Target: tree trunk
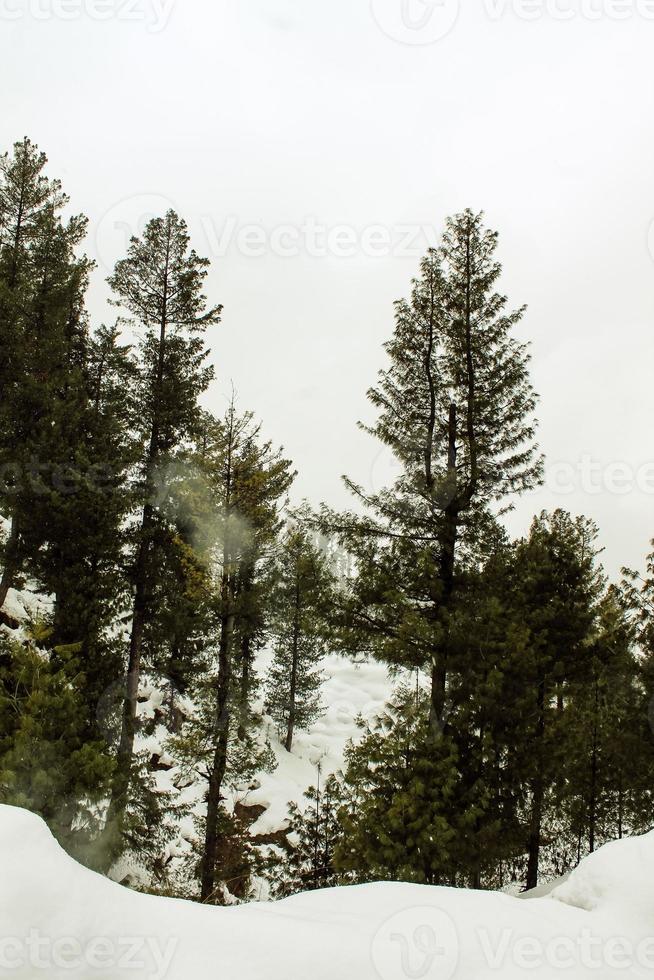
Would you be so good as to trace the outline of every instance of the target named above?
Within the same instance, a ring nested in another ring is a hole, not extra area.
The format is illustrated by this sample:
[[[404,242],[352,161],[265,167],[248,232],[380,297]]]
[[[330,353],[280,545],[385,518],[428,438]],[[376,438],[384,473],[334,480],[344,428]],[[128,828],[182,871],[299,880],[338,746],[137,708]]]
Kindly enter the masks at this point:
[[[528,847],[528,861],[526,889],[530,890],[538,887],[539,875],[542,817],[544,794],[542,780],[539,773],[534,783]]]
[[[589,845],[590,853],[594,852],[596,848],[597,801],[598,791],[597,785],[598,781],[599,760],[598,755],[598,722],[599,700],[599,692],[597,682],[595,685],[595,710],[593,730],[593,740],[591,760],[591,777],[589,811]]]
[[[144,501],[140,540],[136,565],[135,592],[121,735],[117,757],[117,768],[113,783],[107,823],[110,835],[119,834],[128,802],[136,727],[138,692],[141,670],[142,648],[146,622],[150,583],[150,556],[154,523],[154,480],[160,453],[160,433],[161,419],[157,412],[159,395],[163,386],[167,337],[169,240],[163,277],[163,291],[157,359],[156,375],[154,379],[155,411],[152,421],[145,465]],[[116,846],[120,838],[115,837]]]
[[[137,724],[138,692],[141,671],[142,647],[146,621],[148,600],[150,547],[153,527],[153,508],[149,503],[144,507],[141,531],[142,536],[137,559],[134,603],[121,731],[116,767],[107,819],[107,827],[117,846],[120,837],[122,821],[129,799],[129,789]]]
[[[241,667],[240,690],[239,723],[237,735],[239,741],[244,741],[246,737],[247,731],[251,677],[252,658],[251,649],[252,640],[249,634],[246,633],[243,637],[241,645]]]
[[[457,412],[456,405],[452,403],[449,410],[448,435],[448,466],[447,489],[450,499],[444,514],[445,523],[441,542],[439,559],[440,589],[438,614],[442,620],[444,632],[443,641],[432,666],[430,716],[430,728],[441,735],[446,724],[445,711],[449,654],[449,618],[454,590],[456,550],[459,520],[457,489]]]
[[[205,843],[201,871],[201,900],[207,904],[214,897],[216,886],[216,865],[219,841],[219,818],[222,799],[222,787],[227,767],[229,742],[231,667],[231,647],[234,622],[234,615],[231,608],[230,583],[225,579],[223,587],[223,595],[227,598],[228,606],[221,619],[216,707],[214,733],[216,741],[209,782],[205,839]]]
[[[229,743],[230,703],[232,666],[231,649],[235,618],[233,601],[234,591],[231,544],[226,531],[223,547],[221,587],[220,591],[221,605],[219,655],[214,732],[215,746],[209,780],[204,848],[200,871],[201,885],[201,900],[207,904],[214,897],[216,888],[216,868],[219,840],[219,821],[223,782],[227,767]],[[232,502],[234,416],[232,403],[226,473],[225,498],[226,528],[228,528]]]
[[[285,748],[290,753],[292,749],[296,719],[296,709],[299,663],[299,638],[300,626],[299,622],[300,608],[300,589],[299,574],[296,578],[295,603],[295,611],[292,646],[292,663],[289,699],[289,712]]]
[[[538,888],[543,809],[544,799],[544,783],[542,758],[545,729],[545,684],[540,681],[538,689],[538,719],[536,728],[534,744],[535,748],[535,764],[536,770],[532,785],[532,804],[528,845],[528,861],[526,890]]]
[[[431,691],[430,725],[442,734],[446,726],[445,712],[447,692],[447,679],[450,656],[450,634],[449,619],[452,609],[452,601],[454,590],[455,562],[458,527],[458,516],[454,510],[446,515],[446,523],[441,548],[440,571],[442,590],[442,600],[439,612],[443,623],[443,638],[432,668]]]

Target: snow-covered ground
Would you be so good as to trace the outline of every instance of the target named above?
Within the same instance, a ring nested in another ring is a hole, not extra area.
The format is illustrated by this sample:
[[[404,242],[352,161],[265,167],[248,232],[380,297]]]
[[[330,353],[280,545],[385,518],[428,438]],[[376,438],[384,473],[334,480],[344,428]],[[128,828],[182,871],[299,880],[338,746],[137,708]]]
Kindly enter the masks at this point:
[[[247,905],[225,909],[136,894],[79,866],[62,851],[40,819],[20,809],[0,806],[0,976],[19,980],[79,978],[150,980],[362,980],[467,980],[561,977],[581,978],[654,977],[654,835],[613,843],[583,862],[566,883],[548,897],[525,902],[505,895],[399,884],[360,886],[297,896],[279,903]]]
[[[297,732],[292,753],[288,753],[280,742],[276,728],[271,719],[264,719],[264,730],[271,743],[277,764],[274,772],[260,774],[257,781],[260,785],[256,790],[249,792],[244,800],[249,805],[264,805],[267,809],[252,828],[253,833],[264,834],[280,829],[288,818],[288,802],[302,803],[303,793],[318,781],[319,773],[321,779],[339,770],[343,766],[344,751],[348,741],[359,738],[361,733],[356,724],[358,716],[370,721],[381,712],[391,693],[393,686],[386,669],[378,663],[367,663],[357,666],[341,657],[333,656],[325,658],[322,669],[327,679],[321,692],[325,712],[308,732]],[[268,657],[264,654],[257,665],[260,673],[265,673]]]
[[[259,735],[261,743],[269,742],[276,764],[273,770],[258,773],[253,780],[227,790],[228,805],[251,808],[256,817],[250,828],[252,836],[274,835],[288,826],[290,802],[305,807],[304,793],[343,767],[345,746],[361,737],[358,719],[370,721],[381,713],[395,686],[384,666],[373,662],[357,665],[340,656],[328,656],[321,665],[326,678],[322,693],[324,712],[307,732],[298,731],[295,736],[292,753],[286,751],[272,718],[266,715],[261,697],[255,708],[261,720]],[[179,821],[167,849],[172,862],[168,869],[174,878],[175,868],[183,868],[197,832],[194,817],[203,813],[205,805],[206,782],[199,780],[179,791],[180,773],[175,759],[168,754],[169,732],[163,724],[158,724],[150,735],[137,737],[136,748],[169,767],[156,772],[155,779],[160,792],[172,791],[176,799],[190,805],[190,814]],[[162,682],[151,684],[144,678],[141,687],[140,717],[144,721],[155,718],[164,698]],[[137,885],[148,885],[147,875],[128,853],[116,864],[111,874],[114,879]],[[254,880],[253,895],[260,900],[268,896],[268,887],[265,881]],[[259,676],[264,677],[270,660],[270,653],[262,652],[256,666]],[[265,853],[269,845],[262,845]]]

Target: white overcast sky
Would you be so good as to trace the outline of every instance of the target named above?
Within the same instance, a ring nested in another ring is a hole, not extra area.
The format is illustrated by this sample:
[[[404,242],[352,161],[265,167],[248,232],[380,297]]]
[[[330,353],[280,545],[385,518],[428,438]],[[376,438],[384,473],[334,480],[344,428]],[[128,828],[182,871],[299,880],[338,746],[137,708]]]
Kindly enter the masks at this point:
[[[171,204],[188,220],[197,250],[212,258],[209,297],[225,305],[223,322],[210,339],[218,380],[209,401],[219,411],[233,380],[241,403],[263,419],[266,433],[285,448],[299,469],[296,495],[344,506],[343,472],[374,488],[392,474],[392,464],[355,422],[371,416],[364,394],[383,362],[382,345],[393,328],[392,301],[406,294],[427,242],[438,234],[446,215],[468,206],[486,211],[488,223],[499,231],[505,290],[514,305],[529,304],[520,336],[533,342],[533,378],[540,395],[540,441],[548,460],[548,486],[518,504],[510,529],[521,534],[536,510],[562,506],[598,521],[608,570],[615,575],[622,564],[641,567],[654,531],[654,258],[654,141],[653,0],[460,0],[358,0],[34,0],[0,0],[3,149],[26,133],[48,153],[50,174],[61,177],[75,209],[90,216],[88,252],[99,260],[89,303],[95,321],[111,320],[104,278],[129,237],[147,217]]]

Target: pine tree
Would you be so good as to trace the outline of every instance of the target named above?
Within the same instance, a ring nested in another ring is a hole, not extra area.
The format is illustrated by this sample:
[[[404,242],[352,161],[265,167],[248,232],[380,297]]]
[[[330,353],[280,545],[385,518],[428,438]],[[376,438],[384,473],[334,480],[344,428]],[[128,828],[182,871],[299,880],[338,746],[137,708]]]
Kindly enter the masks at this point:
[[[98,812],[109,787],[113,770],[113,761],[104,742],[97,737],[89,738],[86,717],[85,677],[79,660],[74,654],[59,657],[58,664],[32,641],[19,644],[8,639],[0,631],[0,800],[4,803],[29,809],[43,817],[64,847],[84,862],[94,863],[94,843],[99,827]]]
[[[459,783],[452,815],[457,824],[457,862],[464,880],[472,887],[502,887],[524,854],[524,828],[520,818],[521,782],[515,779],[511,761],[516,735],[507,706],[515,669],[515,661],[525,649],[527,630],[521,622],[513,619],[510,612],[512,595],[507,585],[506,567],[511,551],[508,540],[500,540],[495,553],[490,556],[476,575],[468,577],[464,596],[453,622],[451,636],[459,668],[451,683],[447,730],[457,752]]]
[[[497,235],[484,229],[481,216],[467,211],[448,220],[441,246],[428,252],[409,300],[396,303],[395,332],[385,348],[391,363],[368,396],[380,415],[368,430],[395,454],[403,470],[392,488],[371,494],[348,480],[348,484],[370,516],[324,514],[324,528],[338,532],[344,545],[353,554],[359,573],[343,613],[347,633],[344,643],[398,666],[428,668],[432,677],[431,716],[434,727],[443,719],[450,673],[455,670],[450,635],[460,577],[494,525],[488,509],[537,484],[542,470],[533,440],[535,396],[528,377],[528,349],[511,336],[524,311],[507,312],[505,298],[494,290],[502,269],[496,259]]]
[[[120,821],[127,805],[135,734],[136,709],[144,639],[156,569],[155,551],[160,521],[155,503],[170,455],[197,432],[200,419],[198,397],[207,387],[213,374],[206,364],[205,330],[220,321],[220,307],[208,308],[202,290],[209,263],[190,249],[186,224],[173,211],[149,222],[141,238],[132,238],[126,258],[118,262],[109,283],[116,297],[115,304],[127,310],[140,333],[137,397],[133,422],[142,439],[139,496],[140,516],[135,533],[134,600],[128,662],[124,715],[108,824],[109,832],[120,831]]]
[[[34,555],[43,544],[47,525],[42,516],[49,496],[57,493],[56,479],[61,477],[61,464],[69,460],[66,426],[77,405],[86,331],[83,313],[83,300],[90,264],[75,254],[85,232],[86,220],[78,215],[64,223],[60,214],[67,201],[58,181],[50,181],[42,174],[47,160],[27,138],[14,146],[13,156],[0,159],[0,346],[3,351],[0,381],[2,395],[0,411],[0,509],[10,518],[10,531],[4,550],[4,564],[0,590],[0,607],[4,604],[9,588],[16,584],[27,555]]]
[[[366,729],[362,741],[347,748],[344,781],[344,805],[340,812],[343,835],[336,849],[334,864],[339,872],[352,875],[357,881],[400,880],[432,885],[453,882],[456,874],[455,854],[457,831],[451,817],[458,779],[456,753],[448,739],[434,740],[425,710],[429,700],[423,692],[404,689],[399,692],[383,717]]]
[[[255,608],[258,581],[281,526],[280,512],[294,475],[289,461],[260,436],[260,429],[249,412],[239,416],[233,398],[223,420],[217,421],[206,415],[195,455],[196,474],[186,492],[193,499],[196,548],[204,558],[208,584],[207,603],[209,616],[207,673],[197,697],[201,706],[194,732],[186,736],[195,747],[190,753],[208,781],[207,805],[201,866],[201,893],[203,901],[211,901],[217,896],[221,830],[224,823],[224,792],[227,782],[235,783],[251,770],[252,758],[266,752],[248,732],[249,705],[244,704],[243,670],[248,669],[248,693],[252,691],[251,663],[243,664],[240,678],[237,671],[245,637],[253,638],[253,626],[264,612]]]
[[[648,555],[644,576],[626,567],[617,593],[621,607],[629,625],[636,661],[636,675],[633,688],[628,691],[627,717],[633,719],[620,726],[620,737],[613,745],[619,752],[614,771],[617,794],[616,816],[619,837],[629,832],[641,832],[651,827],[652,793],[652,773],[654,746],[654,552]]]
[[[586,852],[592,853],[598,846],[625,833],[641,833],[647,829],[639,815],[648,805],[637,804],[644,787],[651,785],[652,753],[647,747],[646,714],[639,667],[634,645],[634,629],[619,601],[619,593],[611,587],[600,603],[596,630],[590,646],[588,675],[574,682],[566,702],[566,756],[564,768],[567,789],[562,802],[569,815],[571,836],[574,840],[577,860]]]
[[[592,677],[591,643],[595,628],[599,601],[605,583],[597,562],[597,528],[586,518],[573,518],[563,510],[550,514],[544,513],[534,520],[528,538],[517,543],[511,564],[510,581],[512,616],[529,631],[518,656],[514,659],[511,688],[505,693],[512,708],[512,721],[516,728],[512,764],[523,787],[527,832],[528,861],[526,888],[535,888],[538,883],[544,829],[556,804],[565,768],[567,719],[566,704],[576,684],[588,682]]]
[[[291,524],[282,538],[280,552],[274,568],[272,639],[274,658],[267,677],[266,702],[269,711],[283,734],[286,751],[291,752],[295,730],[305,730],[322,714],[320,691],[324,681],[319,663],[327,652],[326,617],[330,607],[330,597],[333,583],[325,558],[302,526]]]
[[[292,841],[291,849],[277,878],[274,888],[275,897],[283,898],[296,893],[334,887],[342,881],[334,863],[337,847],[343,846],[343,832],[339,819],[339,811],[344,802],[341,784],[336,776],[331,775],[322,783],[319,769],[316,787],[312,786],[304,793],[304,809],[292,802],[289,807],[290,818],[287,837]]]

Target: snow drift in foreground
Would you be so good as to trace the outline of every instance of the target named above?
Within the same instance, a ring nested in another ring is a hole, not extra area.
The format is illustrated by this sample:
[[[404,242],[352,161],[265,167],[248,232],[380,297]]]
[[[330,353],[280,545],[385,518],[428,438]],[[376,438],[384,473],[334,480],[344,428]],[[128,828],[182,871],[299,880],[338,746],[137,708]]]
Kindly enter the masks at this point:
[[[59,848],[41,819],[17,808],[0,807],[0,976],[25,980],[37,977],[154,980],[380,980],[546,977],[654,977],[654,834],[609,845],[583,863],[551,897],[525,902],[500,894],[393,884],[344,888],[298,896],[276,904],[260,904],[224,909],[133,893],[77,865]]]

